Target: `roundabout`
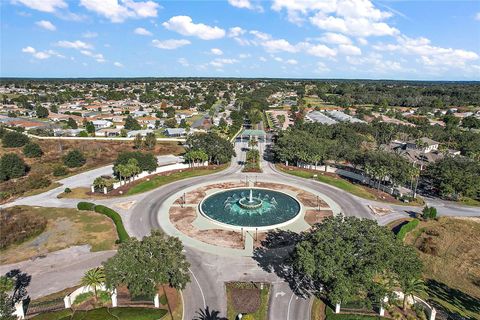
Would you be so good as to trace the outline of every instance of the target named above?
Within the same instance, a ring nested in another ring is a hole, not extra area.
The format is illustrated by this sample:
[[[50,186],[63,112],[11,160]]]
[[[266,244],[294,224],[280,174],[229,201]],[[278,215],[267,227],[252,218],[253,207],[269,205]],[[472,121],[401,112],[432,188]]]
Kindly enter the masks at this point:
[[[327,196],[306,187],[298,187],[275,182],[261,180],[247,187],[245,181],[224,180],[216,183],[201,183],[183,189],[169,196],[159,205],[156,219],[159,227],[170,235],[178,237],[187,245],[203,251],[218,255],[234,257],[243,256],[252,257],[255,248],[259,246],[266,237],[269,230],[277,229],[299,233],[309,229],[313,224],[321,222],[324,218],[338,214],[341,210],[338,204]]]
[[[268,189],[254,188],[240,188],[224,191],[220,191],[210,195],[203,199],[199,206],[200,213],[215,222],[228,228],[252,230],[256,229],[265,230],[277,228],[287,225],[295,219],[301,213],[301,205],[295,198],[285,193]]]

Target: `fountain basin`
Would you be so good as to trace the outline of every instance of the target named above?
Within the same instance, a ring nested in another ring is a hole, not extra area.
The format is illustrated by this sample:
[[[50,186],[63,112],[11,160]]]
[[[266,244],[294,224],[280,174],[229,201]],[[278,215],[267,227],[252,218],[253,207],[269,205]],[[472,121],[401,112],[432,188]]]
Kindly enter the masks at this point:
[[[201,214],[216,223],[226,227],[237,229],[246,228],[268,230],[266,229],[278,228],[291,222],[298,217],[301,210],[301,205],[295,198],[283,192],[261,188],[239,188],[219,191],[212,194],[203,199],[199,206],[199,210]]]

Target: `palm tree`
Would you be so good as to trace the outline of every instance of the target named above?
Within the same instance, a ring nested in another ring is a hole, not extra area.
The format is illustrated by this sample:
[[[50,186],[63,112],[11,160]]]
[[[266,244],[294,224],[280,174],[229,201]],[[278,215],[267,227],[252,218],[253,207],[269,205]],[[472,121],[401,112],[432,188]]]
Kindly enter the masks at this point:
[[[105,276],[104,269],[101,267],[96,267],[85,272],[84,276],[81,280],[81,284],[84,286],[89,286],[93,288],[94,290],[94,294],[95,302],[96,304],[98,298],[97,295],[97,288],[105,283]]]
[[[417,294],[425,292],[425,285],[423,280],[418,278],[412,278],[403,283],[403,287],[402,289],[404,294],[403,305],[403,310],[406,310],[408,297],[413,297],[414,294]]]

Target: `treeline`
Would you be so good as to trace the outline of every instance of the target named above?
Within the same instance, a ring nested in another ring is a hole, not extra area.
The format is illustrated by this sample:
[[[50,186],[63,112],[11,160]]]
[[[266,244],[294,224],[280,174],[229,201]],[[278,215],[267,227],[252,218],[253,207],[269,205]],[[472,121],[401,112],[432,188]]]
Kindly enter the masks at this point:
[[[315,124],[305,124],[293,128],[280,134],[273,149],[276,160],[289,164],[298,165],[303,164],[322,165],[332,161],[336,164],[340,162],[347,162],[361,169],[371,178],[377,181],[379,185],[388,180],[394,185],[403,185],[409,183],[418,174],[418,170],[405,159],[399,155],[376,149],[373,137],[356,132],[354,128],[346,125],[337,125],[331,126]]]
[[[421,173],[424,184],[431,185],[434,193],[446,198],[453,199],[464,197],[475,199],[480,199],[480,134],[468,131],[450,130],[431,126],[423,128],[404,126],[378,122],[370,124],[357,124],[341,123],[333,125],[324,125],[316,123],[307,123],[295,126],[279,134],[273,149],[276,160],[282,162],[294,165],[303,163],[314,165],[324,164],[328,161],[336,163],[343,162],[349,163],[355,168],[360,168],[370,177],[381,183],[387,179],[395,185],[407,185],[420,174],[419,170],[404,158],[397,154],[381,150],[380,145],[389,143],[393,139],[407,140],[428,137],[438,141],[449,147],[458,148],[465,157],[447,157],[430,166]]]

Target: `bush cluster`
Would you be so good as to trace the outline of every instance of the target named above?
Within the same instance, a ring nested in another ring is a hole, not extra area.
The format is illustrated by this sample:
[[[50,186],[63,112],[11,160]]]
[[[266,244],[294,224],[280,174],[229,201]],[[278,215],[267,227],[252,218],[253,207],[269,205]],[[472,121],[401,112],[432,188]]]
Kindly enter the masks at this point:
[[[32,174],[20,181],[13,181],[13,180],[2,183],[2,191],[0,194],[0,199],[6,199],[14,195],[20,194],[37,189],[45,188],[52,184],[50,180],[44,176],[40,174]]]
[[[27,165],[25,164],[24,160],[14,153],[8,153],[3,155],[0,159],[0,181],[4,181],[21,177],[25,175],[28,169]]]
[[[43,154],[43,152],[40,146],[36,143],[31,142],[29,143],[28,143],[24,146],[23,151],[24,155],[28,158],[37,158],[42,156]]]
[[[115,211],[105,206],[101,205],[95,205],[94,203],[86,202],[80,202],[76,205],[78,210],[83,210],[94,211],[105,215],[109,217],[114,223],[116,227],[117,233],[119,240],[119,242],[123,242],[127,240],[129,236],[124,226],[120,215]]]
[[[86,160],[83,154],[78,150],[71,150],[63,159],[63,161],[66,166],[70,168],[80,167],[84,165],[86,162]]]
[[[8,131],[3,134],[2,139],[2,143],[3,147],[10,148],[22,147],[23,146],[29,142],[29,138],[25,135],[19,132],[13,131]]]

